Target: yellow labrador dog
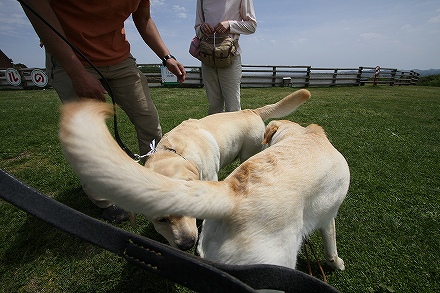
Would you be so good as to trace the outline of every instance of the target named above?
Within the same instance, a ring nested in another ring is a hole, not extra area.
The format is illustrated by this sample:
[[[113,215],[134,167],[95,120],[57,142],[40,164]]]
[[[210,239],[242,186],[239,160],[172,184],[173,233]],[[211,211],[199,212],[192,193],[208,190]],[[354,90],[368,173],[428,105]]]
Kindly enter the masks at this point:
[[[294,92],[276,103],[252,110],[248,109],[235,112],[227,112],[210,115],[201,119],[190,119],[183,122],[166,134],[164,136],[146,162],[145,167],[163,175],[173,178],[187,180],[218,180],[218,173],[221,168],[229,164],[238,157],[242,162],[262,150],[261,142],[263,138],[265,127],[264,121],[275,118],[280,118],[290,114],[311,96],[307,90],[303,89]],[[163,215],[159,218],[151,220],[156,230],[166,238],[172,246],[185,250],[189,249],[197,242],[198,232],[195,218],[171,215]]]
[[[272,264],[295,268],[298,251],[303,237],[315,229],[321,229],[327,261],[333,269],[344,269],[344,262],[337,254],[334,218],[349,188],[349,169],[345,159],[331,144],[320,126],[312,125],[306,127],[287,121],[272,121],[266,128],[264,142],[270,142],[271,146],[253,156],[243,163],[223,181],[184,180],[169,178],[142,166],[131,160],[117,144],[108,130],[104,120],[112,114],[112,109],[105,103],[89,101],[64,105],[60,125],[60,139],[65,156],[80,179],[98,194],[106,194],[111,201],[125,209],[142,214],[149,218],[158,218],[164,215],[183,215],[205,219],[198,247],[200,255],[212,261],[229,264]]]

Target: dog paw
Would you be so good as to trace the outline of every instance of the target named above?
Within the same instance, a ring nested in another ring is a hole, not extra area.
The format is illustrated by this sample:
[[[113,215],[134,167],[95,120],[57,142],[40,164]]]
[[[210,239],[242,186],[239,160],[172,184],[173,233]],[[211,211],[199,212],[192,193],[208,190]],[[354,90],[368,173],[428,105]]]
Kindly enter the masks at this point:
[[[328,265],[334,270],[341,270],[341,271],[345,270],[345,267],[344,262],[341,258],[337,257],[336,258],[331,260],[327,260],[327,265]]]

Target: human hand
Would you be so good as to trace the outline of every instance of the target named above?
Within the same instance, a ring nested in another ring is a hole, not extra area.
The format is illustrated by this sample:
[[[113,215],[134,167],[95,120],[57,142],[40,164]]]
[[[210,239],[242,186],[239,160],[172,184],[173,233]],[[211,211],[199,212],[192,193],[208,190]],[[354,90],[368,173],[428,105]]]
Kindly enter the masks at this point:
[[[201,32],[205,35],[210,35],[214,33],[216,31],[207,23],[202,23],[200,27]]]
[[[95,99],[103,101],[107,100],[106,99],[105,95],[107,92],[104,88],[99,80],[90,73],[85,70],[84,71],[77,73],[73,76],[71,76],[72,84],[75,91],[78,97]]]
[[[225,21],[218,23],[214,28],[215,32],[221,34],[228,34],[230,29],[230,26],[229,21]]]
[[[186,72],[183,65],[179,62],[172,58],[166,60],[166,66],[167,67],[169,71],[176,75],[179,82],[181,84],[183,83],[186,77]]]

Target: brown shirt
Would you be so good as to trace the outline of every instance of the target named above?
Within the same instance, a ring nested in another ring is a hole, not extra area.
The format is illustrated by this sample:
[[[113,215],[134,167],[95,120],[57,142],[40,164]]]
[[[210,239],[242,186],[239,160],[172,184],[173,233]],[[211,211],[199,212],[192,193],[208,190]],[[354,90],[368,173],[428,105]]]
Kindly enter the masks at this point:
[[[125,36],[124,21],[137,9],[139,5],[149,5],[149,2],[145,0],[110,0],[105,1],[101,0],[64,0],[60,1],[51,1],[51,5],[61,24],[67,39],[85,55],[95,66],[108,66],[117,64],[128,58],[130,53],[130,45]],[[90,65],[79,56],[78,56],[84,65]]]

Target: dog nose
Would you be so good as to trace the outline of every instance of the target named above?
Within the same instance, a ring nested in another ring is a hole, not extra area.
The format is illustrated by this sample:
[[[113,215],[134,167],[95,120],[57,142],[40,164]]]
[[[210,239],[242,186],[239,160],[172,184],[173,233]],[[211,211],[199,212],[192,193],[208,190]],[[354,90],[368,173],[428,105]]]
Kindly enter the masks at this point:
[[[195,245],[196,239],[192,238],[189,238],[184,240],[179,243],[176,243],[178,248],[183,251],[186,251],[190,249]]]

